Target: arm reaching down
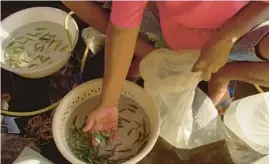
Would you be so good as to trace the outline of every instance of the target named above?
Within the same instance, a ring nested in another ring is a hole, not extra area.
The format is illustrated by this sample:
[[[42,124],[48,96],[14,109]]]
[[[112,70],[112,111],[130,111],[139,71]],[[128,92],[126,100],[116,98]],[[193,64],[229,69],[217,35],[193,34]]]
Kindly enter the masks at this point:
[[[108,26],[106,43],[105,54],[105,70],[103,80],[103,85],[100,99],[98,104],[94,111],[89,113],[86,126],[85,125],[84,131],[88,131],[91,130],[92,132],[105,131],[109,131],[113,133],[112,137],[110,142],[114,141],[117,137],[118,113],[117,107],[121,92],[123,84],[129,68],[133,55],[135,47],[136,40],[138,35],[139,28],[129,29],[117,27],[111,23]],[[93,144],[96,145],[96,141],[93,140]]]
[[[106,44],[105,53],[105,69],[103,87],[100,103],[105,105],[105,107],[112,106],[116,106],[118,102],[122,87],[124,81],[126,77],[128,70],[130,66],[134,51],[138,34],[139,28],[130,29],[118,27],[110,23],[108,27]]]
[[[94,111],[89,113],[87,123],[84,131],[92,130],[93,132],[107,130],[111,131],[116,134],[112,136],[112,140],[116,138],[117,131],[118,111],[116,110],[122,89],[123,84],[125,80],[135,49],[142,16],[147,2],[113,2],[112,10],[111,21],[108,26],[107,33],[105,52],[105,69],[103,81],[103,85],[100,99],[99,103]]]
[[[216,73],[219,69],[225,65],[228,60],[229,53],[234,44],[244,35],[252,29],[269,19],[269,4],[262,2],[251,2],[241,10],[233,17],[224,24],[212,37],[207,43],[203,46],[201,54],[193,69],[195,71],[202,71],[204,74],[204,80],[209,80],[212,73]]]

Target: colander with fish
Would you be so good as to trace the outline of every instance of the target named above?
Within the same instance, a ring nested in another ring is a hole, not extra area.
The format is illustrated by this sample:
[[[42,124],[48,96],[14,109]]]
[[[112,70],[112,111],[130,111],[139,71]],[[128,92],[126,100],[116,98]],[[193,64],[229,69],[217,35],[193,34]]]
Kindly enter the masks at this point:
[[[51,75],[63,67],[68,61],[71,55],[71,51],[76,44],[78,39],[78,27],[74,19],[65,12],[55,8],[49,7],[34,7],[18,11],[1,21],[2,26],[1,27],[1,67],[6,70],[10,71],[22,76],[29,78],[39,78]]]
[[[82,132],[86,117],[90,109],[93,109],[97,105],[101,90],[102,84],[102,79],[95,79],[80,85],[67,94],[63,99],[57,108],[54,115],[52,128],[53,132],[53,137],[58,148],[63,156],[72,163],[79,164],[83,164],[87,163],[92,164],[117,164],[121,163],[128,164],[132,164],[136,163],[146,156],[153,147],[157,140],[159,134],[160,122],[159,112],[153,100],[144,89],[131,82],[125,81],[118,106],[119,117],[118,118],[118,124],[119,140],[111,144],[106,143],[110,133],[98,133],[93,136],[99,143],[98,147],[91,147],[91,134]]]

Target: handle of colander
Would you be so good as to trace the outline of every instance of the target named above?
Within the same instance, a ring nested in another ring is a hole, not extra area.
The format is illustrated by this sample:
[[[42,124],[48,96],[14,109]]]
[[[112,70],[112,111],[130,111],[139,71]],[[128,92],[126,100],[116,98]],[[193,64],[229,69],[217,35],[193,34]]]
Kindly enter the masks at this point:
[[[69,49],[70,52],[72,52],[74,48],[74,44],[73,46],[71,36],[68,26],[68,23],[70,16],[74,14],[74,12],[72,11],[68,13],[65,18],[65,29],[68,41]]]
[[[74,49],[74,45],[72,45],[71,37],[68,27],[68,21],[70,16],[74,14],[74,12],[72,11],[68,13],[65,18],[65,30],[67,35],[69,47],[70,52],[72,53],[73,49]],[[87,54],[88,56],[89,47],[87,43],[86,46],[86,47],[84,51],[83,57],[81,63],[81,71],[79,72],[83,73],[84,67],[86,62]]]

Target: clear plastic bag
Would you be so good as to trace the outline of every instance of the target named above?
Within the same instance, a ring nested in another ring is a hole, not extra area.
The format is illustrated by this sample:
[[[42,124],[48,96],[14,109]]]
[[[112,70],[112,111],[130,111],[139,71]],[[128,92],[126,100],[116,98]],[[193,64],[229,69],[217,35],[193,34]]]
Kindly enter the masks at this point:
[[[224,117],[224,122],[227,127],[236,135],[241,139],[254,150],[262,154],[269,154],[269,92],[263,93],[241,99],[233,102],[227,111]]]
[[[95,55],[104,47],[105,43],[105,35],[101,33],[92,27],[88,27],[82,30],[82,34],[81,34],[83,39],[85,43],[86,44],[88,45],[90,50],[91,50],[94,55]]]
[[[191,70],[198,56],[192,51],[187,51],[179,53],[166,49],[160,49],[151,53],[144,59],[142,61],[140,65],[140,72],[144,80],[144,87],[148,93],[152,96],[156,104],[160,111],[161,121],[161,125],[160,136],[166,140],[169,143],[177,148],[186,149],[192,149],[204,145],[228,138],[229,136],[225,128],[218,115],[218,113],[211,100],[200,90],[195,91],[198,84],[201,80],[201,72],[192,72]]]

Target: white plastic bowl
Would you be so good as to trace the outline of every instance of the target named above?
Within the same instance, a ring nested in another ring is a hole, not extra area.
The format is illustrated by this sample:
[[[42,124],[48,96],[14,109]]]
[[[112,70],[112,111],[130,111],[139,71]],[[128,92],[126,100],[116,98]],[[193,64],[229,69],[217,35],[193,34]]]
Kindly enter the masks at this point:
[[[61,10],[55,8],[49,7],[34,7],[18,11],[1,21],[1,33],[0,31],[1,39],[1,43],[3,43],[4,39],[8,37],[13,31],[22,26],[35,22],[41,22],[48,21],[57,23],[64,26],[65,18],[67,13]],[[15,68],[1,62],[1,67],[6,70],[13,72],[24,77],[31,78],[40,78],[51,75],[56,72],[64,66],[68,61],[71,55],[70,53],[60,55],[62,56],[56,60],[51,64],[46,65],[31,69],[27,68]],[[73,48],[76,44],[78,39],[78,27],[75,21],[72,17],[69,17],[68,24],[69,33],[71,34],[72,38]],[[4,58],[2,51],[2,45],[1,48],[1,58]],[[56,55],[50,55],[53,56],[58,56]]]
[[[72,115],[75,110],[79,110],[78,106],[82,105],[86,101],[90,99],[100,95],[102,84],[102,79],[97,79],[85,83],[77,87],[66,95],[58,106],[54,115],[52,128],[53,132],[53,137],[55,141],[57,147],[61,153],[66,159],[72,163],[79,164],[83,164],[85,163],[76,158],[70,150],[67,141],[67,130],[66,125],[68,124],[68,120]],[[128,161],[124,162],[124,164],[133,164],[139,161],[149,153],[155,144],[157,140],[159,134],[160,128],[160,119],[159,112],[153,100],[147,93],[144,89],[135,84],[131,82],[125,81],[123,88],[122,95],[126,97],[130,98],[135,102],[139,104],[148,116],[150,130],[149,139],[145,147],[141,151]],[[88,109],[86,109],[85,113],[86,114],[88,113]]]

